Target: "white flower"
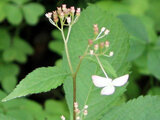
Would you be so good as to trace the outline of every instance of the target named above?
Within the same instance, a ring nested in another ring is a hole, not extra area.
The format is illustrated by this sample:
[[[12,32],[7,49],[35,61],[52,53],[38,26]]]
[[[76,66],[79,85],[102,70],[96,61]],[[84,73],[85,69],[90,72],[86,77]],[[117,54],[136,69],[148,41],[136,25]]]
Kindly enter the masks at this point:
[[[113,80],[110,78],[103,77],[95,75],[92,75],[92,80],[95,86],[101,88],[102,88],[101,93],[101,95],[110,95],[114,93],[115,91],[115,86],[119,87],[117,86],[122,86],[126,84],[128,80],[129,76],[129,74],[125,74],[127,75],[124,75]]]

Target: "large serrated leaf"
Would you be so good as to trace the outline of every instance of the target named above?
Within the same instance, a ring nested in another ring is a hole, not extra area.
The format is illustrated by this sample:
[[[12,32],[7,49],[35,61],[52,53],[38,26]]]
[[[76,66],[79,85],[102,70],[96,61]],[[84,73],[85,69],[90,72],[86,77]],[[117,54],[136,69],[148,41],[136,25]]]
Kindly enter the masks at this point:
[[[56,67],[46,67],[48,68],[43,67],[35,70],[26,76],[17,86],[14,90],[14,91],[10,93],[7,97],[2,100],[3,101],[5,101],[19,97],[24,96],[31,94],[37,93],[46,92],[54,88],[56,88],[60,85],[62,84],[64,79],[67,74],[65,73],[60,69]]]
[[[142,97],[142,96],[136,99],[132,100],[131,100],[128,102],[124,104],[119,106],[112,110],[107,113],[106,114],[101,120],[159,120],[160,118],[160,97],[156,96],[148,96]]]
[[[88,39],[92,39],[94,35],[93,32],[93,24],[98,24],[99,28],[104,27],[108,28],[110,31],[109,35],[101,40],[102,41],[109,40],[110,44],[110,48],[109,51],[114,51],[114,56],[110,58],[104,58],[103,63],[105,65],[111,65],[108,67],[112,68],[112,72],[108,69],[106,69],[107,74],[108,73],[114,73],[113,77],[118,76],[120,76],[128,72],[128,64],[126,64],[126,62],[129,44],[128,41],[129,40],[128,35],[126,31],[121,23],[118,19],[114,17],[110,14],[101,10],[96,6],[91,6],[82,12],[82,13],[79,20],[78,21],[73,27],[70,37],[68,45],[71,60],[73,67],[74,71],[75,70],[79,62],[79,56],[83,55],[87,47],[88,43]],[[85,119],[88,120],[96,120],[102,117],[100,116],[105,113],[108,109],[112,107],[114,102],[119,99],[117,98],[124,93],[125,89],[125,87],[117,88],[115,93],[113,95],[109,96],[102,96],[100,95],[100,91],[101,89],[95,87],[92,82],[91,77],[91,75],[95,74],[97,75],[100,71],[99,72],[99,67],[96,63],[89,61],[91,60],[84,59],[82,62],[80,69],[77,75],[77,101],[79,104],[80,109],[82,109],[83,108],[85,104],[89,105],[88,112],[89,113]],[[73,105],[72,107],[73,97],[73,90],[72,79],[68,77],[65,81],[64,83],[64,87],[66,95],[67,102],[69,107],[71,118],[71,120],[73,119],[72,117]],[[67,61],[65,55],[63,60],[64,64],[67,64]],[[95,60],[95,57],[90,58]],[[102,73],[101,71],[101,75],[103,75]],[[106,64],[105,62],[106,59]]]

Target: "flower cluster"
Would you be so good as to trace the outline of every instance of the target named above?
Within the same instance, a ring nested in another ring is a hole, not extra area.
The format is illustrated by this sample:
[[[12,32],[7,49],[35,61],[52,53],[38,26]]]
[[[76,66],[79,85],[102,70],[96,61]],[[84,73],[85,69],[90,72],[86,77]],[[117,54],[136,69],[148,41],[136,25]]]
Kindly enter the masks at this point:
[[[75,7],[73,6],[69,8],[67,8],[66,4],[63,4],[62,7],[57,7],[57,11],[56,9],[55,11],[46,13],[45,16],[49,19],[50,23],[57,27],[58,27],[58,24],[59,20],[62,26],[65,25],[70,25],[75,23],[80,15],[81,11],[80,7],[79,9],[78,7],[75,11]],[[68,24],[65,24],[66,23]]]
[[[86,109],[88,109],[88,105],[85,105],[83,109],[81,110],[79,110],[78,105],[77,101],[76,103],[75,101],[74,105],[76,116],[76,120],[80,120],[82,117],[87,115],[88,114],[88,110]]]
[[[94,35],[94,39],[89,39],[88,42],[89,48],[90,46],[89,53],[91,55],[99,55],[97,56],[101,55],[109,57],[113,56],[113,51],[110,51],[108,55],[105,54],[108,52],[109,45],[110,47],[110,43],[107,39],[105,42],[96,43],[97,40],[98,42],[98,40],[103,38],[107,35],[108,35],[110,31],[104,27],[101,28],[100,33],[99,30],[98,25],[96,24],[93,25]]]

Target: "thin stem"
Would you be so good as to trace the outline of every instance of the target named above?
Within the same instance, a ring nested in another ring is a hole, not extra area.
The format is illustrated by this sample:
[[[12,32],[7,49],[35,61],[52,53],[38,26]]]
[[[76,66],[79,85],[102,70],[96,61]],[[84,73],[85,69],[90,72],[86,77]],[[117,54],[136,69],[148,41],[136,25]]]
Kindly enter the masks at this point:
[[[107,79],[108,77],[108,76],[103,67],[97,55],[95,55],[96,58],[102,70],[106,77]]]
[[[68,62],[70,70],[72,74],[74,73],[73,70],[70,59],[69,54],[67,43],[64,35],[63,29],[62,28],[61,32],[64,42],[66,55]]]

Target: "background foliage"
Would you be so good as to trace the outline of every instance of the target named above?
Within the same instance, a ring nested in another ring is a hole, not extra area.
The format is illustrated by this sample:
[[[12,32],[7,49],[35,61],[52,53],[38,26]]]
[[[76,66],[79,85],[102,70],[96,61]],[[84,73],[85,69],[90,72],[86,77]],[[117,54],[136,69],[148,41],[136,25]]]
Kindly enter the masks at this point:
[[[79,6],[84,9],[91,4],[98,5],[99,9],[92,7],[85,10],[78,23],[74,27],[69,46],[72,51],[69,52],[73,55],[72,61],[77,64],[79,54],[83,53],[77,46],[85,47],[84,44],[87,44],[87,39],[92,38],[92,24],[99,23],[99,26],[105,26],[113,31],[105,40],[107,39],[112,42],[111,49],[118,51],[113,59],[106,61],[102,57],[103,64],[107,66],[111,64],[114,70],[110,72],[110,76],[116,77],[113,72],[118,76],[126,73],[128,67],[124,67],[125,62],[129,62],[131,70],[129,84],[123,88],[118,88],[117,92],[112,96],[101,98],[99,95],[99,90],[90,86],[91,81],[86,81],[85,73],[89,74],[89,78],[93,73],[102,74],[97,72],[98,68],[93,58],[87,58],[81,66],[88,66],[88,68],[80,69],[79,78],[84,81],[79,80],[78,89],[81,93],[77,96],[80,103],[80,107],[82,108],[84,104],[89,104],[89,114],[86,119],[88,120],[94,118],[93,114],[97,114],[96,119],[108,119],[115,120],[119,119],[128,120],[132,119],[143,120],[148,120],[152,119],[156,120],[160,118],[159,108],[160,82],[160,39],[159,35],[160,29],[160,14],[156,11],[160,10],[160,0],[105,0],[101,1],[91,0],[76,0],[78,1],[68,0],[55,1],[49,0],[1,0],[0,3],[0,83],[1,87],[0,96],[0,100],[9,94],[13,90],[19,81],[25,77],[29,72],[38,67],[45,66],[45,68],[40,68],[28,75],[26,79],[27,79],[31,76],[36,76],[37,71],[44,69],[48,70],[47,75],[42,76],[40,77],[44,79],[48,75],[53,74],[54,68],[56,73],[58,73],[57,68],[47,67],[55,65],[61,70],[63,63],[66,63],[65,56],[62,63],[63,46],[61,35],[54,27],[50,25],[45,17],[44,18],[45,11],[50,11],[55,9],[63,3],[67,3],[68,6],[74,5]],[[27,91],[29,86],[25,87],[24,82],[20,82],[24,90],[19,93],[14,93],[14,95],[7,99],[15,97],[23,96],[28,94],[48,91],[53,88],[58,89],[38,95],[34,95],[24,98],[17,99],[3,103],[0,103],[0,119],[9,120],[43,120],[47,118],[47,120],[59,119],[62,114],[69,118],[69,110],[71,111],[72,95],[70,91],[72,85],[67,82],[71,79],[68,76],[64,84],[64,88],[69,109],[67,108],[64,98],[64,93],[61,85],[57,88],[57,86],[62,84],[66,76],[67,72],[64,72],[65,76],[61,78],[59,83],[54,85],[50,79],[46,79],[51,82],[51,86],[44,87],[44,89]],[[141,95],[156,95],[154,96],[137,97]],[[89,100],[86,102],[87,95],[86,91],[88,91]],[[126,53],[129,47],[129,53],[126,57]],[[127,91],[123,94],[126,88],[127,86]],[[105,106],[99,102],[105,103]],[[52,78],[58,77],[53,75]],[[121,57],[117,55],[121,53]],[[108,70],[108,66],[104,69]],[[144,114],[140,114],[142,110]],[[46,85],[40,83],[39,85]],[[79,51],[76,54],[75,51]],[[125,59],[128,61],[123,61]],[[117,65],[117,60],[119,60]],[[85,83],[85,88],[83,83]]]

